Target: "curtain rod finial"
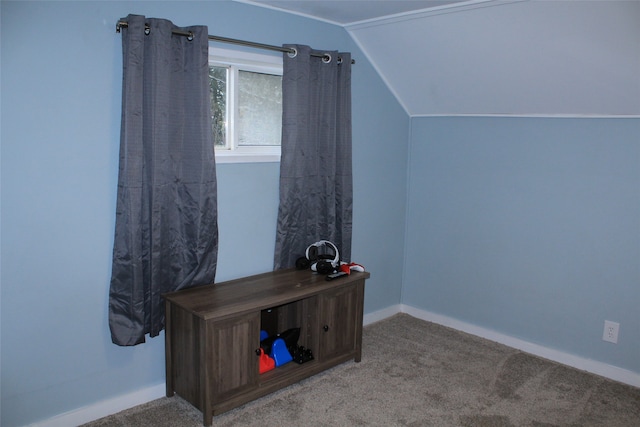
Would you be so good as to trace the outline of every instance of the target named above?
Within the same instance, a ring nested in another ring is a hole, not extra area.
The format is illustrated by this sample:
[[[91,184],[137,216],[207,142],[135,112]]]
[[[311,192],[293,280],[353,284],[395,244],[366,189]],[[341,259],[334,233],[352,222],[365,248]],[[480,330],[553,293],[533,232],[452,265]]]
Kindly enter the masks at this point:
[[[116,32],[119,33],[121,32],[121,28],[123,27],[127,27],[128,25],[128,23],[124,21],[118,21],[116,24]]]

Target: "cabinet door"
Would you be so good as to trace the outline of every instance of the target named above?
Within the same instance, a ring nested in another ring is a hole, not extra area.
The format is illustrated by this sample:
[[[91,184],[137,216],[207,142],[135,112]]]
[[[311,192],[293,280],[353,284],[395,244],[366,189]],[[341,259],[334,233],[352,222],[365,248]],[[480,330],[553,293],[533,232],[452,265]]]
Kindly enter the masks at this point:
[[[359,328],[358,323],[358,287],[355,285],[349,285],[335,290],[326,292],[320,296],[319,313],[320,326],[318,355],[320,360],[324,361],[356,351],[356,339]]]
[[[260,313],[256,312],[226,320],[213,323],[209,332],[211,338],[210,343],[211,347],[207,357],[211,361],[209,378],[212,389],[212,396],[214,405],[252,388],[258,384],[258,374],[259,358],[256,354],[259,344]]]

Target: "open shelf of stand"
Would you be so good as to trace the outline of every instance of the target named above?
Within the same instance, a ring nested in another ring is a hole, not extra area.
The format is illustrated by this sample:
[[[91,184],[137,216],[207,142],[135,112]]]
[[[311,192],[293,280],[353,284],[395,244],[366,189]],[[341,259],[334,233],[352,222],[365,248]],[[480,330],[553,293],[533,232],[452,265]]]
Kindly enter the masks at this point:
[[[288,269],[261,274],[217,284],[188,289],[164,295],[166,306],[165,348],[166,356],[166,396],[179,395],[203,412],[203,425],[210,426],[214,416],[352,359],[359,363],[361,359],[364,282],[370,276],[368,272],[353,272],[348,276],[327,282],[324,276],[307,271]],[[260,338],[260,330],[264,328],[271,334],[300,327],[299,345],[312,350],[315,359],[301,364],[290,362],[262,374],[258,374]]]

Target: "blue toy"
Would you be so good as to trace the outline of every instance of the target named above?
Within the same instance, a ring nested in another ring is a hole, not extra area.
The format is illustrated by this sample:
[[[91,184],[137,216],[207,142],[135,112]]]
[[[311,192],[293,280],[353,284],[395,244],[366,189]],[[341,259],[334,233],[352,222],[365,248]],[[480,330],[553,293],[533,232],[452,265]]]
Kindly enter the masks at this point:
[[[287,348],[286,343],[282,338],[277,338],[273,343],[271,349],[271,356],[275,361],[275,367],[281,366],[293,360],[293,359]]]

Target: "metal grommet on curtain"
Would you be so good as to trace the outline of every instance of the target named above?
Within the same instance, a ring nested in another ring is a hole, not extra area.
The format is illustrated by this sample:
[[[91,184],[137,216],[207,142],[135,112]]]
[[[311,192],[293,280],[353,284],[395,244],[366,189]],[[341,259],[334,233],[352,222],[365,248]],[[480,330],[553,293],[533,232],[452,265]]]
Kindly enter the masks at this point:
[[[144,34],[147,35],[149,35],[151,30],[149,25],[147,24],[145,24]]]
[[[287,55],[291,58],[295,58],[297,56],[298,52],[296,48],[290,48],[290,52],[287,53]]]
[[[192,31],[189,31],[188,33],[187,40],[189,41],[193,41],[194,37],[194,35]]]
[[[337,60],[337,64],[339,65],[343,62],[342,57],[338,57]]]
[[[325,63],[330,63],[332,59],[331,55],[327,53],[325,53],[322,58],[322,61]]]

